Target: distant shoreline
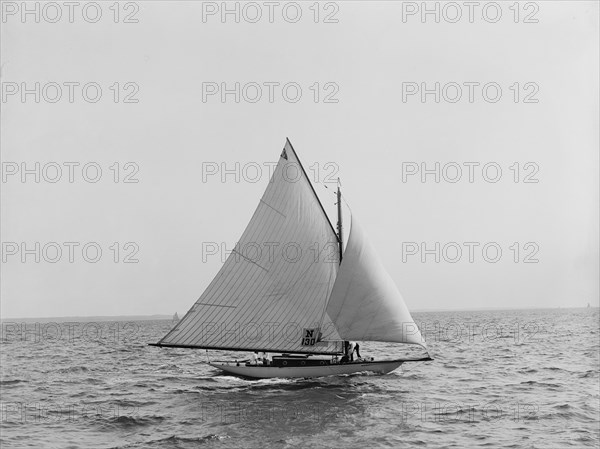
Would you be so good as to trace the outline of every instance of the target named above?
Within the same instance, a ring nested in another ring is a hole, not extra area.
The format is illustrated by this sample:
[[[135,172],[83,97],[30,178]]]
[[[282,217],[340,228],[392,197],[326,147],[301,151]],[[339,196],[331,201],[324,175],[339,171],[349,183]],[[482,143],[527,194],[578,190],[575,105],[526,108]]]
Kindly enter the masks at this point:
[[[78,316],[56,317],[31,317],[1,318],[0,322],[12,322],[16,321],[25,322],[80,322],[85,321],[89,322],[94,321],[141,321],[164,320],[172,320],[174,315],[165,315],[160,314],[156,315],[136,315],[102,316]],[[562,310],[587,309],[587,306],[579,307],[564,307],[542,308],[537,307],[523,308],[508,308],[494,307],[466,309],[419,309],[411,310],[411,313],[439,313],[462,312],[480,312],[509,311],[544,310]],[[598,306],[590,306],[589,309],[598,309]]]
[[[164,320],[173,320],[173,315],[131,315],[129,316],[78,316],[56,317],[37,317],[1,318],[0,322],[13,322],[17,321],[22,322],[90,322],[113,321],[141,321]]]
[[[564,307],[524,307],[520,308],[500,307],[487,307],[464,309],[416,309],[409,311],[412,313],[424,313],[469,312],[501,311],[520,311],[543,310],[564,310],[583,309],[587,309],[588,307],[589,306],[568,307]],[[591,305],[589,307],[591,309],[599,309],[600,307]]]

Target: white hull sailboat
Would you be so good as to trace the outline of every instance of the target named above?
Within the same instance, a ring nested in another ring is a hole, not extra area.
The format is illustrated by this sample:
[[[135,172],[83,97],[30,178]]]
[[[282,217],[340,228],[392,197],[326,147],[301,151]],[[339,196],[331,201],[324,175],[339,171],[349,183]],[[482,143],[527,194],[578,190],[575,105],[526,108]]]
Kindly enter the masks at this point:
[[[333,364],[325,366],[306,366],[284,367],[241,365],[221,363],[210,363],[211,366],[232,374],[244,377],[257,378],[306,378],[353,374],[361,372],[369,372],[381,374],[389,373],[399,367],[406,360],[390,360],[388,361],[381,361],[353,362],[341,364]]]
[[[281,355],[270,356],[260,363],[254,361],[208,362],[211,366],[235,375],[253,378],[303,378],[350,374],[359,372],[388,373],[404,363],[431,360],[428,355],[420,358],[396,358],[389,360],[358,359],[353,362],[345,353],[347,341],[376,341],[418,345],[428,349],[395,284],[381,263],[353,214],[348,241],[344,247],[342,227],[341,194],[338,184],[337,197],[338,223],[335,231],[291,144],[288,139],[275,170],[254,214],[242,236],[216,276],[185,316],[154,346],[258,352]]]

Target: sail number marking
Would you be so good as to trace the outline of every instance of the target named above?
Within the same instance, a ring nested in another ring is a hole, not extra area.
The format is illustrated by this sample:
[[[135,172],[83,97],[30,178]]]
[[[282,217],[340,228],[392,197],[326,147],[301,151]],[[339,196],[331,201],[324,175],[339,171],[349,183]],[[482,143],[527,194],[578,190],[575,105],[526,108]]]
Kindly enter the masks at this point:
[[[317,328],[312,328],[314,329],[303,329],[303,331],[301,343],[302,346],[313,346],[317,343],[320,332]]]

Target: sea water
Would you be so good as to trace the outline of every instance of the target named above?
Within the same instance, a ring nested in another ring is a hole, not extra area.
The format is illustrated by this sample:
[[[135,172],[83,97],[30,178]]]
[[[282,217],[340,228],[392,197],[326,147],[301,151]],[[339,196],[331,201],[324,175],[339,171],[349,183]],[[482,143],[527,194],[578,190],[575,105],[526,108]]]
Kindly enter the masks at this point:
[[[174,325],[170,320],[156,321],[2,323],[1,364],[1,448],[300,448],[443,447],[541,448],[596,447],[600,446],[599,313],[597,308],[571,309],[421,313],[412,314],[426,338],[433,362],[407,364],[387,375],[363,374],[313,379],[248,380],[226,375],[206,364],[207,354],[204,350],[168,349],[146,346],[164,335]],[[406,346],[362,341],[360,348],[362,357],[397,358],[408,353]],[[244,354],[209,352],[211,359],[244,358]]]

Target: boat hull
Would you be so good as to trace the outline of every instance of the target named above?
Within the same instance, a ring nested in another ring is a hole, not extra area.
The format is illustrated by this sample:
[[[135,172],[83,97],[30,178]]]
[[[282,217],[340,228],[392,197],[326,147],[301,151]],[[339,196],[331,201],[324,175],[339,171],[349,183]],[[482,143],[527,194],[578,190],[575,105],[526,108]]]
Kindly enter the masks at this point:
[[[276,366],[250,365],[240,364],[239,366],[234,363],[230,364],[220,363],[208,363],[212,366],[234,375],[252,378],[306,378],[330,376],[349,374],[360,372],[371,372],[381,374],[389,373],[399,367],[406,360],[391,360],[387,361],[371,361],[353,362],[342,364],[336,364],[316,366]]]

